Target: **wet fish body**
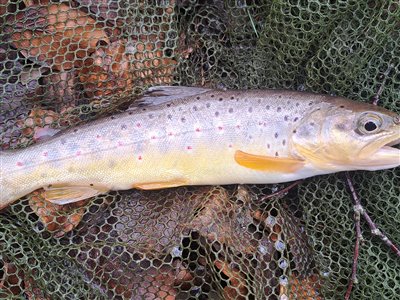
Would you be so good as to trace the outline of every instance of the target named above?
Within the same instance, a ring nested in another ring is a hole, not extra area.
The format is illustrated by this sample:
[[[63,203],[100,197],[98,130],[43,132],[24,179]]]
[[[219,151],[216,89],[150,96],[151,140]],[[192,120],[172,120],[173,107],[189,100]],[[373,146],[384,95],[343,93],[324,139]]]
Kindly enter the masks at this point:
[[[178,87],[165,87],[150,93],[146,101],[165,100],[166,95],[177,99],[155,105],[138,107],[130,111],[68,130],[48,140],[24,149],[1,153],[1,187],[0,206],[4,206],[36,189],[45,187],[48,200],[59,203],[67,203],[90,197],[111,190],[122,190],[134,188],[153,189],[187,185],[214,185],[240,183],[278,183],[345,170],[361,169],[372,170],[395,167],[400,164],[399,150],[383,146],[392,143],[397,143],[399,136],[399,116],[386,110],[337,97],[299,92],[274,90],[226,91]],[[388,134],[368,140],[358,131],[362,117],[367,118],[369,113]],[[363,154],[362,149],[370,147],[369,154]],[[371,153],[377,157],[371,161]],[[362,150],[352,153],[357,147]]]

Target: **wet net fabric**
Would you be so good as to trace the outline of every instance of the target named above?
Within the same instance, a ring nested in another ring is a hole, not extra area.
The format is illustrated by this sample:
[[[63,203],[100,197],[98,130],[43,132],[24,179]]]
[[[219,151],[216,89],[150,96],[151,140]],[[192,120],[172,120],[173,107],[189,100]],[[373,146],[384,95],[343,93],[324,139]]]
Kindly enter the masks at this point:
[[[366,102],[383,86],[379,105],[400,113],[400,7],[398,1],[311,1],[293,0],[271,1],[162,1],[87,0],[53,1],[44,0],[8,1],[0,0],[0,106],[0,145],[3,150],[25,147],[35,142],[45,128],[61,129],[124,110],[149,86],[173,84],[225,88],[281,88],[335,94]],[[40,189],[0,212],[0,299],[331,299],[342,299],[347,289],[352,265],[355,236],[352,201],[342,173],[308,179],[288,192],[276,197],[267,196],[288,185],[201,187],[187,187],[148,192],[134,190],[110,193],[90,200],[59,206],[44,202]],[[400,292],[400,260],[373,235],[362,220],[363,239],[353,299],[397,299]],[[400,244],[400,173],[398,168],[379,172],[357,172],[350,174],[364,207],[382,230],[396,243]]]

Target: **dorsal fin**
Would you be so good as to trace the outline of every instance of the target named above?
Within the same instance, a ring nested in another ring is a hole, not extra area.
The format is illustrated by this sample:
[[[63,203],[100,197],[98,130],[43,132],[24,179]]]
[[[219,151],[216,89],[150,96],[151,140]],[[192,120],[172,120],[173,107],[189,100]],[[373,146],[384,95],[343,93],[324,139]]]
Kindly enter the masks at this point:
[[[213,90],[208,88],[195,87],[175,86],[156,86],[150,88],[145,92],[143,96],[133,103],[127,110],[134,110],[139,107],[160,105],[161,104],[170,102],[174,100],[182,99],[199,95],[207,92]]]

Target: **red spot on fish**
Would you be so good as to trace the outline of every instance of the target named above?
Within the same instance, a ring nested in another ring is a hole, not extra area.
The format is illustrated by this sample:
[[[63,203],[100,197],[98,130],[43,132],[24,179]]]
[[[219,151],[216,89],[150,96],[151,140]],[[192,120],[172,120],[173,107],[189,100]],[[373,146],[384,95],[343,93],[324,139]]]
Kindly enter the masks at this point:
[[[136,126],[136,127],[140,128],[141,127],[141,123],[137,123]]]
[[[43,156],[47,157],[48,156],[48,152],[44,152],[43,155]]]
[[[192,150],[193,149],[192,146],[187,146],[187,150]]]
[[[156,136],[152,136],[151,139],[155,140],[156,138]]]
[[[232,144],[229,144],[228,147],[231,148],[233,147]]]
[[[259,126],[263,125],[263,122],[259,122],[258,125],[261,125]]]
[[[18,162],[15,164],[19,167],[23,166],[23,163],[22,162]]]
[[[239,129],[242,127],[240,125],[236,125],[236,128]]]
[[[221,126],[218,127],[219,130],[223,130],[223,127]]]
[[[97,135],[96,138],[99,139],[101,138],[101,135]]]
[[[77,151],[76,154],[76,156],[80,156],[81,155],[81,151]]]
[[[202,130],[200,128],[196,128],[196,132],[200,132]]]
[[[138,156],[138,160],[142,160],[142,156]]]

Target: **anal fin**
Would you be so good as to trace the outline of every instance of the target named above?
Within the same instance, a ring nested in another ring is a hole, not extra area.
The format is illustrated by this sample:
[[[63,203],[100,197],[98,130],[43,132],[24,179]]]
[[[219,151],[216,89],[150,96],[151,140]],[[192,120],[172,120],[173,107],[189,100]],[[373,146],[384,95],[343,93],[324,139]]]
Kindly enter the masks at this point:
[[[45,188],[44,196],[47,201],[55,204],[62,205],[75,202],[93,197],[104,193],[108,191],[109,189],[99,185],[81,185],[77,186],[69,185],[52,185]]]
[[[304,161],[292,158],[274,157],[258,155],[251,154],[238,150],[235,154],[234,158],[237,163],[242,166],[251,169],[261,171],[270,172],[289,173],[293,173],[295,172],[304,166]]]
[[[152,190],[168,188],[177,187],[185,185],[187,185],[187,181],[183,180],[172,180],[174,181],[158,182],[153,182],[137,183],[133,185],[133,188],[145,190]]]

